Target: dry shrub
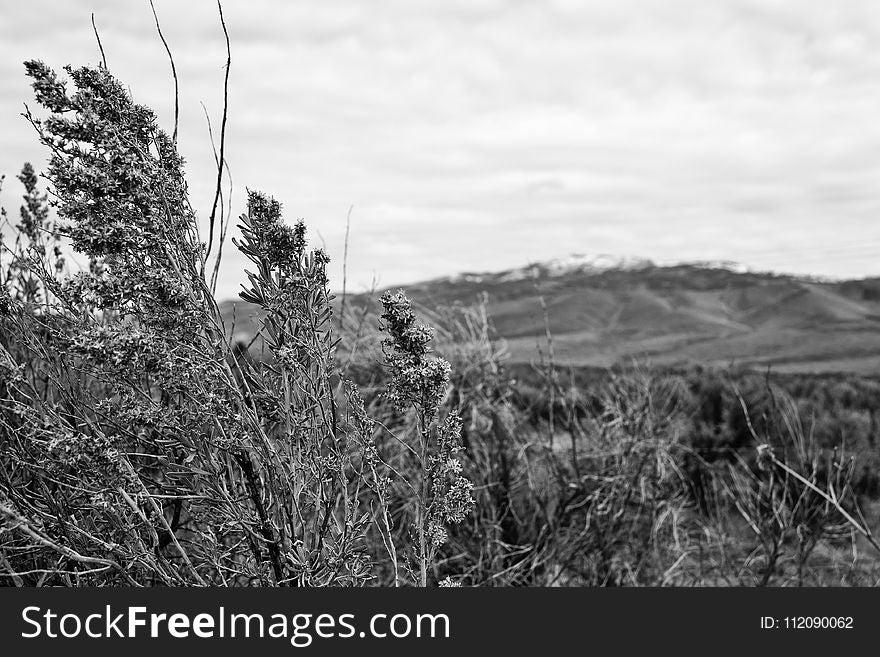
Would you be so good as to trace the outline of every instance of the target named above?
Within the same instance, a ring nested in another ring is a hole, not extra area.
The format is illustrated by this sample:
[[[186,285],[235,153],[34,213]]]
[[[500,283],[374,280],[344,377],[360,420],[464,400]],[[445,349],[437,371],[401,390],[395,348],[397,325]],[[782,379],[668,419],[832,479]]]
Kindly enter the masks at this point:
[[[2,574],[18,584],[108,585],[360,585],[372,581],[376,547],[367,540],[368,529],[384,518],[386,474],[378,475],[373,425],[358,403],[338,403],[342,373],[334,360],[336,345],[324,252],[307,250],[304,225],[285,226],[276,200],[250,191],[237,246],[254,265],[242,297],[262,309],[260,333],[272,358],[259,360],[232,348],[206,275],[207,257],[187,195],[183,167],[174,141],[158,127],[153,112],[136,104],[105,68],[66,68],[75,90],[41,62],[27,62],[34,89],[49,117],[27,116],[52,154],[47,174],[60,225],[50,225],[30,168],[23,172],[27,201],[15,244],[3,252],[8,261],[0,298],[0,498]],[[400,478],[416,490],[415,513],[406,524],[418,541],[405,564],[415,584],[428,585],[428,570],[448,524],[460,521],[470,508],[469,481],[456,473],[457,420],[453,414],[441,422],[437,415],[449,368],[426,354],[426,328],[414,324],[406,297],[398,295],[387,305],[388,362],[397,401],[417,408],[419,464]],[[49,243],[63,238],[89,265],[70,274]],[[348,385],[348,401],[357,399],[357,389]]]

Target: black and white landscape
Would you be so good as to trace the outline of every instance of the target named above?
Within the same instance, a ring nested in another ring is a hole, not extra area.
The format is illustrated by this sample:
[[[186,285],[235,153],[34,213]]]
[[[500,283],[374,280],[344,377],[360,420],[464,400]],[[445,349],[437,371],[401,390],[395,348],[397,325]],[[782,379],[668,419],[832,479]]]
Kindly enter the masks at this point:
[[[290,3],[36,2],[4,6],[0,22],[0,238],[0,585],[27,586],[870,586],[880,575],[880,231],[880,123],[880,10],[875,2],[639,1]]]

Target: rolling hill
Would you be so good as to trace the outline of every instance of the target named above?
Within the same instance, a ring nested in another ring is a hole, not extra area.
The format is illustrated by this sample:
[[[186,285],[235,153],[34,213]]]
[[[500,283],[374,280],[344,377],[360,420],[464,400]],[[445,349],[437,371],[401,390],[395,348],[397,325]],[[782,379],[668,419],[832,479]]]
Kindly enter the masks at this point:
[[[880,279],[824,281],[779,274],[745,272],[730,263],[697,263],[657,266],[647,260],[573,257],[495,273],[467,273],[406,286],[407,295],[426,308],[474,301],[483,293],[488,295],[490,313],[499,336],[506,340],[513,362],[526,362],[536,358],[539,343],[546,347],[543,301],[552,333],[556,361],[581,366],[607,366],[635,361],[657,365],[682,366],[692,364],[735,365],[789,372],[827,372],[880,373]],[[246,334],[254,325],[241,319],[253,313],[241,302],[236,303],[238,324]],[[231,317],[231,304],[226,303],[223,313]],[[352,304],[363,303],[364,297],[353,297]]]

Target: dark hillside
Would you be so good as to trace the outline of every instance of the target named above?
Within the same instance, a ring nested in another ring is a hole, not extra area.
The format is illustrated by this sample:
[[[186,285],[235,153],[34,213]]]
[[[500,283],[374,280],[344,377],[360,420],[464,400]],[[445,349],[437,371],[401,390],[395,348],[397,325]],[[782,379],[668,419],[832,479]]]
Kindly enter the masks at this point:
[[[482,294],[488,295],[489,309],[497,334],[506,339],[513,362],[528,362],[537,356],[537,346],[545,334],[544,303],[554,339],[555,354],[560,363],[584,366],[606,366],[638,360],[658,365],[684,366],[695,364],[726,366],[730,364],[792,372],[880,372],[880,279],[828,282],[767,273],[738,272],[727,266],[693,264],[659,267],[643,261],[604,269],[577,262],[547,263],[496,273],[471,273],[407,286],[408,294],[427,309],[458,303],[471,304]],[[236,304],[236,332],[249,339],[255,327],[245,303]],[[231,301],[224,305],[225,316],[231,321],[233,314]],[[356,306],[367,302],[363,295],[349,299]]]

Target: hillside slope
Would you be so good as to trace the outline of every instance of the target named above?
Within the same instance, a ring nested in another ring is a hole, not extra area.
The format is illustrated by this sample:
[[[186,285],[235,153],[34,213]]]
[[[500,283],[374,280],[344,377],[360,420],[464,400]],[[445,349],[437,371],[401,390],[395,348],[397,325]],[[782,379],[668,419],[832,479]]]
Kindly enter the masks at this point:
[[[499,336],[506,339],[513,361],[526,362],[536,358],[538,345],[545,343],[544,303],[552,332],[556,361],[576,365],[607,366],[636,360],[657,365],[734,364],[785,371],[839,371],[865,373],[880,373],[880,279],[826,282],[781,275],[741,272],[730,266],[709,263],[659,266],[640,260],[601,262],[575,258],[496,273],[471,273],[407,286],[407,294],[425,308],[475,301],[483,292],[488,295],[490,313]],[[237,303],[238,324],[245,334],[252,331],[252,323],[243,320],[249,313],[244,303]],[[231,316],[231,304],[224,304],[225,315]],[[353,298],[352,303],[364,303],[364,298]]]

